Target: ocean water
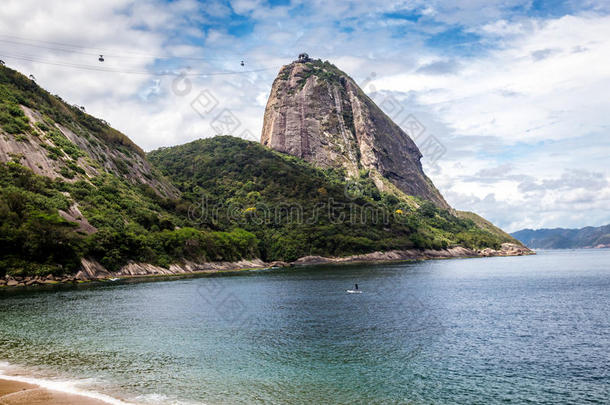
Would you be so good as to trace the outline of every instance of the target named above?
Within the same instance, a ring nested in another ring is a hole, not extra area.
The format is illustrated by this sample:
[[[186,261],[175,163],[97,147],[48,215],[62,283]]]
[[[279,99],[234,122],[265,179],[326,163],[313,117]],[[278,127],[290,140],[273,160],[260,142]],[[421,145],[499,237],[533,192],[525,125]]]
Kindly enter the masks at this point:
[[[0,374],[11,374],[71,390],[84,390],[133,403],[192,404],[478,404],[510,403],[549,404],[610,403],[610,250],[541,251],[537,256],[446,260],[370,265],[325,266],[237,273],[230,276],[42,288],[38,290],[0,290]],[[346,294],[357,282],[363,294]]]

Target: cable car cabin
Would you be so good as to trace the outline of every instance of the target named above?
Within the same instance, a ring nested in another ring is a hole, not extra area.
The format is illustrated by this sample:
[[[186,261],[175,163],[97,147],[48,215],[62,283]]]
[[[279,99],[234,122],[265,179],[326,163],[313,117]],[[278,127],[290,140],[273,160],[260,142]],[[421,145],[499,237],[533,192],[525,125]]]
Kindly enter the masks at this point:
[[[103,55],[99,55],[98,61],[100,62],[104,62],[104,58]]]

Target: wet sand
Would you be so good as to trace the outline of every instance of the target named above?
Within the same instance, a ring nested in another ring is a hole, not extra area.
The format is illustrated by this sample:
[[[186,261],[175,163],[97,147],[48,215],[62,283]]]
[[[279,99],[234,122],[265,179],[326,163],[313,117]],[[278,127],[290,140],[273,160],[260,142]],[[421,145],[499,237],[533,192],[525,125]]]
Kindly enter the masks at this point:
[[[108,403],[99,400],[73,394],[64,393],[59,391],[54,391],[31,384],[22,382],[0,379],[0,405],[108,405]]]

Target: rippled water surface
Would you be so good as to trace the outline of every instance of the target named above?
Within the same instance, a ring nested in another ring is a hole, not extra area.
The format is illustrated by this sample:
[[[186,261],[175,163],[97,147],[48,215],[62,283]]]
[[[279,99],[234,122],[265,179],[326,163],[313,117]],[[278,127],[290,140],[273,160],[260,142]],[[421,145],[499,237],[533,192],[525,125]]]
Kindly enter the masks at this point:
[[[153,403],[378,404],[437,404],[544,403],[549,404],[608,403],[610,396],[610,250],[579,250],[575,251],[547,251],[528,257],[444,260],[380,265],[330,266],[242,273],[230,276],[133,283],[113,283],[23,291],[0,290],[0,360],[6,372],[18,369],[36,377],[77,381],[80,386],[134,402]],[[357,282],[363,294],[345,293]]]

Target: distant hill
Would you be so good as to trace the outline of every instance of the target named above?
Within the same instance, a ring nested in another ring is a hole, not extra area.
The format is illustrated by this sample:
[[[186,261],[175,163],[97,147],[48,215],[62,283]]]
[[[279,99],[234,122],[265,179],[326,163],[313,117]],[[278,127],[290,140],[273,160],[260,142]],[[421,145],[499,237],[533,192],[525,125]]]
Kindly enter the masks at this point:
[[[548,229],[540,229],[536,230],[528,229],[521,230],[510,234],[530,248],[539,249],[560,249],[583,248],[599,248],[610,247],[610,224],[605,226],[595,227],[586,227],[579,229],[566,229],[562,228]]]

